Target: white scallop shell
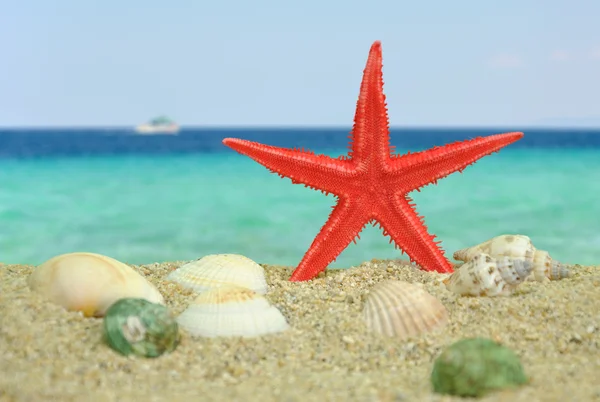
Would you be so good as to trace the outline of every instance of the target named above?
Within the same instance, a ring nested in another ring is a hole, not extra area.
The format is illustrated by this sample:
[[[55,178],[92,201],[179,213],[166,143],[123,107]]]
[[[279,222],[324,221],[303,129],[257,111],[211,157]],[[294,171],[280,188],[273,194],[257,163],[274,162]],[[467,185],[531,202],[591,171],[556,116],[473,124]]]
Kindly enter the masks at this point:
[[[142,298],[154,303],[164,304],[164,299],[158,290],[141,275],[127,265],[109,257],[93,253],[77,252],[56,256],[37,267],[28,278],[28,285],[34,291],[40,293],[52,302],[62,306],[71,311],[81,311],[86,316],[103,316],[108,308],[115,302],[122,298]]]
[[[530,278],[540,282],[545,282],[549,280],[557,280],[569,277],[570,273],[565,265],[551,259],[547,251],[539,250],[534,247],[529,237],[524,235],[500,235],[478,245],[456,251],[453,255],[454,259],[466,262],[471,260],[473,256],[483,253],[487,254],[493,258],[508,257],[515,259],[523,259],[529,261],[533,266],[533,276]]]
[[[524,259],[514,259],[506,256],[495,259],[489,255],[484,253],[480,253],[475,255],[467,262],[461,266],[443,281],[448,290],[461,295],[478,296],[503,296],[508,295],[532,273],[532,263]]]
[[[191,262],[182,266],[169,274],[166,279],[188,288],[190,288],[199,293],[211,289],[223,286],[237,286],[244,287],[261,294],[265,294],[267,290],[264,268],[252,260],[244,256],[235,254],[211,254]]]
[[[223,286],[200,294],[177,319],[179,325],[193,336],[210,337],[229,336],[252,337],[281,332],[287,330],[289,326],[285,318],[279,310],[273,306],[261,295],[246,288],[231,286]]]
[[[447,310],[440,301],[418,286],[406,282],[389,280],[379,283],[372,289],[366,299],[363,313],[363,317],[367,327],[373,331],[388,336],[404,339],[433,331],[446,325],[448,320]]]

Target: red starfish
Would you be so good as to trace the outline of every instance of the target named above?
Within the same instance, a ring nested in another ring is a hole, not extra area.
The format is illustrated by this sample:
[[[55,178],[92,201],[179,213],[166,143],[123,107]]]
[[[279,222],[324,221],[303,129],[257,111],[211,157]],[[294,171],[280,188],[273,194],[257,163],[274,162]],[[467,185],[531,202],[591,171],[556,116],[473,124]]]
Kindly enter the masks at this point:
[[[348,155],[337,159],[303,150],[281,148],[234,138],[225,138],[223,143],[238,152],[248,156],[266,167],[272,172],[291,179],[293,184],[302,183],[311,188],[334,194],[339,199],[328,220],[315,239],[291,277],[290,281],[302,281],[312,279],[322,271],[356,238],[367,223],[377,221],[391,240],[425,271],[452,272],[453,268],[432,236],[428,234],[422,218],[416,212],[408,193],[432,183],[456,171],[461,171],[480,158],[496,151],[522,138],[523,133],[517,132],[493,135],[433,148],[426,151],[403,155],[390,154],[394,149],[389,144],[389,127],[385,97],[383,92],[381,44],[378,40],[372,45],[363,75]]]

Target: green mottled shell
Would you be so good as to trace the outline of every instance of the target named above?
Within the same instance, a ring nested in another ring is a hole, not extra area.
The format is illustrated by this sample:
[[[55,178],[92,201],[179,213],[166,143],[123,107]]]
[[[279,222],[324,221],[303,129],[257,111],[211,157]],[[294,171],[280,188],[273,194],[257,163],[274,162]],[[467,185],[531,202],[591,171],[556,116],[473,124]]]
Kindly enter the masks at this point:
[[[143,299],[131,298],[125,298],[117,301],[107,310],[104,320],[104,337],[109,346],[123,355],[133,354],[145,357],[157,357],[164,353],[173,351],[179,342],[179,333],[178,326],[174,318],[165,306],[149,302]]]
[[[472,338],[461,340],[448,347],[435,361],[431,377],[434,393],[447,394],[465,397],[480,397],[492,391],[517,387],[528,382],[519,358],[513,351],[489,339],[483,338]]]

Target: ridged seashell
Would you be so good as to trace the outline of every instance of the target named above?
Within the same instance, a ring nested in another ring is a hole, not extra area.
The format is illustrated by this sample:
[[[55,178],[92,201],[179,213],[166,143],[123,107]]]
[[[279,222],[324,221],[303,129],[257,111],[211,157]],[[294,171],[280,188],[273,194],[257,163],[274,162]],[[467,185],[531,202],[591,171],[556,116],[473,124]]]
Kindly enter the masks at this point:
[[[162,305],[151,303],[143,299],[125,298],[117,301],[107,310],[103,323],[104,337],[109,346],[116,351],[126,356],[132,354],[144,357],[158,357],[164,353],[173,351],[179,343],[179,334],[177,322],[166,307]]]
[[[223,286],[238,286],[247,288],[257,293],[264,294],[267,292],[267,286],[264,269],[258,264],[252,260],[244,256],[235,254],[213,254],[204,257],[184,265],[172,272],[167,276],[167,280],[177,283],[185,287],[190,288],[199,293],[211,289]]]
[[[448,315],[445,306],[436,298],[417,286],[406,282],[389,280],[382,282],[373,287],[366,299],[363,314],[364,321],[369,330],[388,336],[404,339],[433,331],[446,325],[448,320]]]
[[[133,269],[127,265],[109,257],[93,253],[76,252],[56,256],[37,267],[28,278],[28,285],[34,291],[40,293],[49,300],[72,311],[81,311],[87,317],[93,316],[98,317],[103,316],[108,308],[115,302],[122,298],[141,298],[153,303],[164,304],[164,298],[155,287]]]
[[[549,255],[547,251],[539,250],[534,247],[529,237],[524,235],[500,235],[478,245],[456,251],[453,255],[454,259],[466,262],[471,260],[474,256],[480,253],[484,253],[489,255],[493,258],[508,257],[515,259],[523,259],[532,263],[533,267],[533,279],[539,282],[545,282],[549,280],[557,280],[569,277],[570,273],[565,265],[553,260]]]
[[[522,259],[515,259],[508,257],[502,257],[495,259],[489,255],[484,253],[480,253],[475,255],[447,278],[443,281],[448,290],[461,295],[476,296],[503,296],[508,295],[531,274],[532,268],[532,264],[528,260]]]
[[[177,319],[180,326],[194,336],[208,337],[229,336],[254,337],[283,331],[289,328],[287,321],[280,311],[269,303],[266,298],[249,289],[235,286],[224,286],[201,293]]]

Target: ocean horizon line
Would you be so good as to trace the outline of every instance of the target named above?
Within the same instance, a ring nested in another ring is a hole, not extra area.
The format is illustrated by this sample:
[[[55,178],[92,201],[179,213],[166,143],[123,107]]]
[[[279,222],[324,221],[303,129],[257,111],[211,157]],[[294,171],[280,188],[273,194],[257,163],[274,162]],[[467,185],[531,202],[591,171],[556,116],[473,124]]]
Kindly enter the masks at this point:
[[[424,125],[394,125],[389,127],[391,131],[400,130],[416,130],[420,131],[455,130],[480,131],[480,130],[507,131],[596,131],[600,132],[600,126],[567,126],[523,125],[490,126],[478,125],[432,125],[428,126]],[[310,131],[315,130],[328,131],[351,130],[353,125],[180,125],[180,131],[195,130],[230,131],[250,130],[279,131]],[[0,126],[0,132],[5,131],[59,131],[63,130],[72,131],[104,131],[108,130],[129,131],[134,131],[136,125],[113,125],[66,125],[62,126],[56,125],[49,125],[47,126],[38,125],[34,126]]]

